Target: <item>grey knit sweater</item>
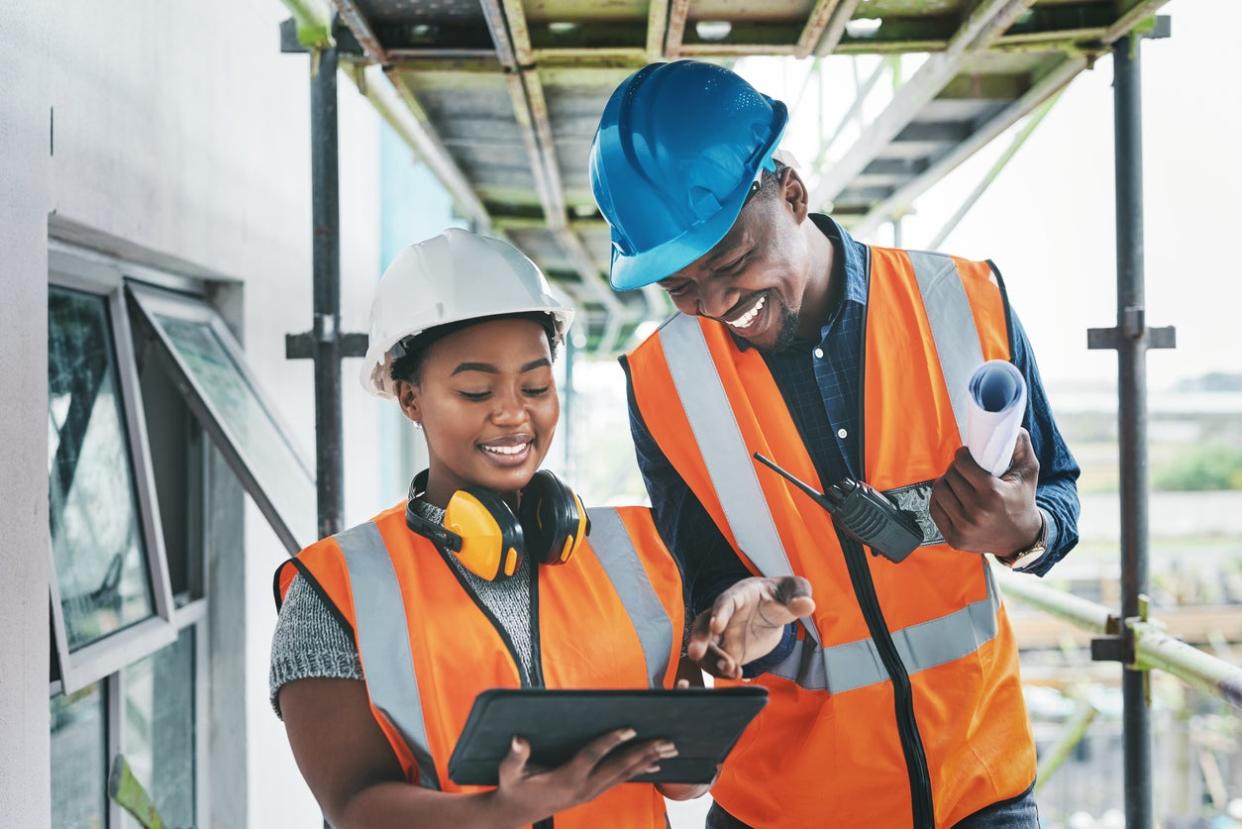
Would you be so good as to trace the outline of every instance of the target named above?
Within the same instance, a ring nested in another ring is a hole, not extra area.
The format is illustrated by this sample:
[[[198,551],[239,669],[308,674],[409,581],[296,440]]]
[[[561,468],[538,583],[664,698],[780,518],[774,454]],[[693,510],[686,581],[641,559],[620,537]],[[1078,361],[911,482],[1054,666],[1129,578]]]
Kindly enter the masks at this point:
[[[269,682],[269,696],[274,711],[280,716],[279,691],[287,683],[307,678],[364,679],[363,671],[352,634],[345,629],[320,596],[299,574],[292,580],[281,608],[273,638]],[[521,668],[528,680],[532,673],[532,651],[530,605],[530,565],[525,556],[513,577],[502,581],[487,581],[466,570],[453,555],[448,559],[465,587],[494,617],[510,638],[521,660]],[[443,510],[420,500],[414,505],[424,517],[437,522],[443,522]]]

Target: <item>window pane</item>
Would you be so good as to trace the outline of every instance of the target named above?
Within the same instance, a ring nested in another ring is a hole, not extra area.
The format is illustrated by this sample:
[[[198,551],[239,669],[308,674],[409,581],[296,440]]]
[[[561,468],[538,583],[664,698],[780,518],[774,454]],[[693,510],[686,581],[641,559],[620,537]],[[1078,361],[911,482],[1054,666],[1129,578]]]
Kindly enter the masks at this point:
[[[106,721],[102,683],[96,683],[69,695],[58,695],[51,700],[51,825],[57,829],[102,829],[106,824]]]
[[[264,490],[286,522],[297,522],[308,515],[313,523],[316,512],[316,493],[312,482],[278,427],[248,383],[211,326],[204,322],[190,321],[157,314],[156,319],[169,337],[217,414],[235,441]],[[307,544],[313,539],[305,535],[298,535]]]
[[[137,501],[106,298],[55,287],[49,288],[48,397],[50,530],[69,650],[73,650],[152,615],[154,607]]]
[[[139,358],[139,375],[153,475],[158,499],[171,589],[177,607],[202,596],[202,431],[161,360]],[[144,343],[140,340],[134,344],[141,355]]]
[[[281,540],[293,550],[316,539],[316,493],[314,473],[294,445],[245,366],[243,352],[215,310],[202,301],[135,284],[129,286],[138,307],[178,371],[177,386],[252,497],[256,499]]]
[[[166,826],[190,826],[194,824],[195,792],[195,672],[194,627],[182,631],[177,641],[124,670],[123,740],[124,752],[136,779],[146,788]],[[137,829],[141,825],[126,813],[123,825]]]

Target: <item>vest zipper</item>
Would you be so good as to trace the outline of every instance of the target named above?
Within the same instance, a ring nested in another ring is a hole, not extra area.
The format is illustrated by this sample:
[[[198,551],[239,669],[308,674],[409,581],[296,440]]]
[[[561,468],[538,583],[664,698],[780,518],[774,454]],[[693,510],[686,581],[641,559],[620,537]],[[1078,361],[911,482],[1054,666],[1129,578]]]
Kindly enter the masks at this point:
[[[544,684],[541,662],[541,654],[538,617],[538,564],[530,562],[530,585],[529,589],[530,605],[531,669],[529,673],[523,663],[510,636],[498,619],[475,594],[462,575],[449,559],[449,553],[438,545],[436,546],[446,565],[475,605],[489,621],[503,641],[518,671],[521,688],[543,688]],[[548,817],[535,823],[531,829],[554,829],[554,817]]]
[[[913,707],[913,693],[908,674],[893,641],[875,590],[863,546],[842,533],[838,533],[854,592],[877,650],[893,684],[897,728],[906,762],[911,796],[914,829],[934,829],[934,808],[929,771]],[[865,404],[867,315],[870,298],[871,259],[868,247],[864,276],[868,283],[868,302],[863,304],[861,331],[863,337],[859,360],[857,449],[860,454],[857,466],[859,480],[866,480],[866,428]]]
[[[934,808],[932,800],[930,779],[926,758],[914,712],[912,686],[883,616],[866,561],[866,554],[862,545],[842,533],[838,533],[854,591],[873,640],[894,688],[896,722],[906,762],[912,801],[913,823],[915,829],[932,829],[934,825]]]

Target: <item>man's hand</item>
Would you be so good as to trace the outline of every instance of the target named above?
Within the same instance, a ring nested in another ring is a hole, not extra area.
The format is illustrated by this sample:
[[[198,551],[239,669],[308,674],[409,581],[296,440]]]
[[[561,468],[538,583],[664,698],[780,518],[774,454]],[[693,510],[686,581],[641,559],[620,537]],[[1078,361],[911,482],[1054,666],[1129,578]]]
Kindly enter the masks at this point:
[[[1020,429],[1010,468],[998,479],[979,467],[966,447],[959,448],[952,463],[944,475],[933,484],[929,512],[948,544],[958,550],[979,553],[990,552],[1002,557],[1030,548],[1036,541],[1042,528],[1042,518],[1035,504],[1036,486],[1040,467],[1027,430]]]
[[[786,625],[813,612],[815,605],[811,597],[811,585],[805,578],[791,576],[778,579],[754,577],[739,581],[720,594],[710,609],[699,614],[693,622],[686,655],[705,671],[715,676],[733,679],[741,678],[743,665],[768,654],[779,644]]]

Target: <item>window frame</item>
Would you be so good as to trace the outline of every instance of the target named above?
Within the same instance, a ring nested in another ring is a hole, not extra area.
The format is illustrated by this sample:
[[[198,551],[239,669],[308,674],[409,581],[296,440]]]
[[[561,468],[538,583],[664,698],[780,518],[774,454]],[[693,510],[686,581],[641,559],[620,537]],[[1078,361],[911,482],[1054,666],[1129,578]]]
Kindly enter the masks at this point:
[[[148,579],[152,596],[153,612],[150,617],[72,651],[69,647],[55,556],[49,525],[47,543],[50,568],[49,590],[55,647],[60,671],[60,684],[65,693],[72,693],[115,672],[176,640],[177,630],[172,617],[175,609],[165,552],[141,396],[121,271],[105,258],[87,256],[55,243],[49,247],[49,288],[58,287],[83,292],[104,299],[109,317],[110,341],[116,366],[116,380],[124,416],[128,452],[136,496],[139,528],[143,538]]]
[[[61,678],[49,682],[49,699],[99,681],[105,694],[104,716],[107,774],[117,753],[124,753],[123,685],[131,665],[174,643],[184,630],[192,628],[194,640],[194,740],[195,826],[208,826],[211,809],[211,733],[209,601],[208,513],[208,439],[227,460],[230,447],[193,406],[189,395],[178,389],[206,434],[190,463],[190,496],[200,503],[191,532],[197,536],[190,557],[190,600],[179,606],[172,590],[134,343],[127,287],[137,281],[164,294],[174,291],[175,300],[208,308],[216,317],[213,326],[227,334],[219,339],[230,349],[237,340],[207,299],[204,284],[198,279],[144,266],[51,238],[48,251],[48,284],[105,298],[135,485],[140,525],[143,533],[156,614],[69,654],[49,526],[47,547],[51,565],[49,582],[53,643]],[[306,469],[305,459],[289,439],[291,433],[263,395],[257,379],[251,374],[243,352],[230,354],[292,448],[301,468]],[[106,827],[121,827],[122,809],[106,796]],[[177,384],[179,372],[166,365],[170,382]],[[155,349],[157,356],[167,350],[167,344]],[[195,580],[201,595],[194,596]]]
[[[194,638],[194,702],[195,826],[209,826],[210,746],[209,674],[208,631],[207,619],[209,608],[207,598],[197,598],[175,610],[174,621],[177,637],[187,628],[192,629]],[[124,685],[130,665],[100,679],[104,695],[104,720],[106,759],[105,775],[111,773],[111,765],[116,755],[125,753],[124,736]],[[110,797],[105,796],[106,805],[105,828],[114,829],[122,826],[124,810]],[[60,679],[49,683],[49,699],[68,692]]]
[[[281,514],[250,465],[241,443],[237,441],[161,326],[152,317],[158,312],[186,321],[205,324],[211,329],[281,437],[312,490],[317,493],[315,472],[300,448],[293,441],[293,434],[249,367],[245,353],[217,310],[201,298],[180,295],[140,281],[126,280],[126,289],[144,318],[142,324],[152,330],[160,347],[155,350],[173,377],[188,406],[288,552],[292,555],[316,539],[297,539],[291,526]]]

